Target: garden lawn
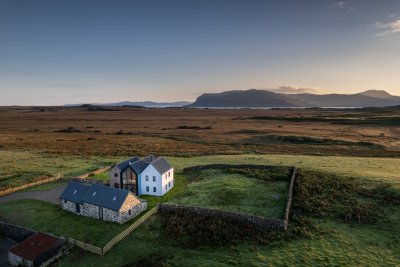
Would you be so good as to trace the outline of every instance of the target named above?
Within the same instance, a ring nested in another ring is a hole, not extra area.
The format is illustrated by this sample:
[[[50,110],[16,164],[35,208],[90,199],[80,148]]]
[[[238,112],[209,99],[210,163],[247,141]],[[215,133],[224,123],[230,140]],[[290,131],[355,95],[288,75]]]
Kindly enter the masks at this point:
[[[0,205],[0,220],[8,222],[41,231],[52,233],[56,235],[75,239],[101,247],[108,243],[112,238],[130,225],[133,220],[122,225],[103,221],[74,214],[70,212],[62,210],[60,206],[36,200],[18,200],[6,203]]]
[[[170,201],[171,202],[177,204],[225,210],[250,214],[270,218],[275,218],[282,219],[286,202],[288,190],[288,182],[282,181],[264,181],[259,179],[251,178],[238,174],[229,174],[221,170],[211,169],[201,171],[201,177],[188,184],[186,192],[180,196]]]

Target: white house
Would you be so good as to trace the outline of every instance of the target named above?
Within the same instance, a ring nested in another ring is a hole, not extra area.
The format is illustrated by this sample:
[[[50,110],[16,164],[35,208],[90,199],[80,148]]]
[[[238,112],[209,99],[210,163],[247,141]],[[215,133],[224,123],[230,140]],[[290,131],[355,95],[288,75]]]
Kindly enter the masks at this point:
[[[152,155],[150,155],[142,159],[135,157],[114,165],[110,172],[109,176],[110,186],[113,187],[129,190],[138,195],[145,195],[162,196],[168,192],[174,185],[174,169],[165,158]]]

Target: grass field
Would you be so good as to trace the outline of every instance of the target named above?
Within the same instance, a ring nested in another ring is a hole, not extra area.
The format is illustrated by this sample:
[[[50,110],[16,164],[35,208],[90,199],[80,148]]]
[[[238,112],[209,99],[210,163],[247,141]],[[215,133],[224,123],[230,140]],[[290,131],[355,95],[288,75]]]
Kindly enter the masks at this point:
[[[346,222],[339,218],[329,215],[322,218],[311,214],[306,217],[313,224],[318,225],[317,230],[311,231],[305,235],[263,243],[255,240],[244,240],[237,245],[217,246],[205,244],[195,249],[181,245],[178,237],[167,235],[162,228],[161,219],[157,216],[153,217],[116,246],[106,256],[100,257],[76,249],[69,255],[61,260],[58,266],[69,266],[73,265],[84,266],[400,266],[400,207],[394,203],[381,205],[387,215],[378,222],[362,224]],[[367,185],[368,181],[357,178],[357,184]],[[319,195],[314,195],[309,191],[313,199],[320,199]],[[352,193],[355,198],[361,201],[364,199]],[[313,188],[318,192],[319,185]],[[396,190],[399,198],[400,190]],[[375,201],[373,196],[369,201]],[[336,184],[335,178],[331,183]],[[323,193],[330,194],[330,190]],[[130,257],[123,257],[123,255],[130,255]],[[344,178],[341,182],[347,182]]]
[[[395,187],[400,187],[400,178],[397,173],[400,173],[400,159],[394,158],[353,157],[333,156],[291,155],[270,154],[272,155],[247,154],[240,155],[218,155],[191,157],[167,157],[176,170],[180,171],[184,168],[190,166],[217,163],[240,164],[251,164],[293,166],[309,168],[339,174],[344,176],[383,180],[393,183]],[[133,155],[122,156],[94,157],[95,156],[85,157],[66,155],[56,155],[32,151],[1,150],[0,157],[0,186],[6,187],[12,185],[17,185],[31,181],[38,175],[55,175],[60,173],[68,177],[88,172],[94,169],[106,166]],[[103,173],[93,177],[104,181],[108,180],[107,173]]]
[[[40,176],[53,176],[60,174],[67,178],[72,177],[103,167],[110,165],[113,161],[119,158],[101,157],[90,157],[67,155],[57,155],[35,151],[1,150],[0,153],[0,189],[16,186],[34,181]]]
[[[62,210],[59,206],[36,200],[17,200],[0,205],[0,220],[9,222],[28,227],[33,229],[52,233],[59,236],[69,237],[93,244],[97,246],[103,246],[112,238],[128,226],[129,224],[120,225],[115,223],[110,223],[78,215]]]
[[[335,218],[310,218],[313,222],[319,224],[322,230],[310,234],[310,236],[288,241],[281,241],[264,244],[254,241],[243,241],[240,245],[222,247],[204,246],[193,249],[180,246],[175,240],[163,232],[158,217],[154,217],[136,230],[104,256],[100,257],[75,248],[71,254],[62,259],[58,266],[159,266],[167,262],[171,266],[283,266],[291,265],[360,266],[379,266],[383,263],[387,266],[398,266],[400,262],[400,212],[397,206],[384,207],[390,215],[389,220],[380,223],[363,225],[349,224]],[[176,181],[174,189],[163,198],[145,197],[152,207],[157,201],[192,201],[203,204],[204,197],[202,190],[209,185],[205,181],[191,182],[180,172],[186,167],[201,164],[219,163],[240,164],[248,163],[274,165],[296,165],[303,168],[319,170],[328,173],[334,173],[346,177],[355,177],[367,185],[373,183],[387,182],[393,185],[395,192],[399,194],[399,179],[397,175],[400,170],[400,159],[376,158],[330,157],[289,155],[218,155],[186,158],[167,157],[176,170]],[[13,222],[56,234],[74,237],[84,241],[90,241],[94,244],[103,245],[114,235],[125,227],[75,215],[61,210],[56,206],[35,201],[25,200],[0,205],[0,219]],[[225,177],[216,177],[213,184],[218,186],[208,189],[217,193],[229,178],[233,178],[237,186],[245,185],[240,176],[224,174]],[[191,200],[187,192],[191,192],[195,200]]]
[[[282,219],[286,202],[288,190],[288,182],[280,181],[264,181],[257,179],[253,179],[237,174],[228,174],[221,170],[216,170],[212,169],[202,171],[200,180],[199,178],[189,184],[187,190],[180,196],[170,201],[170,202],[178,204],[217,209],[239,212],[256,215],[264,217]]]

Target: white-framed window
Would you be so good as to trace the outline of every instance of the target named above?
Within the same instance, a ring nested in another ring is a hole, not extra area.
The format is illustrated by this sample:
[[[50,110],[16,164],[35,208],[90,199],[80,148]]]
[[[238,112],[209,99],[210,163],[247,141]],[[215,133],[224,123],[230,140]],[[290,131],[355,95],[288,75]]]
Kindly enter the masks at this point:
[[[149,186],[146,186],[146,192],[149,192]]]
[[[149,176],[147,174],[145,177],[146,181],[149,181]]]
[[[153,176],[153,182],[156,182],[156,176]]]
[[[168,177],[170,177],[170,170],[168,173]]]
[[[153,192],[156,192],[156,187],[153,187]]]
[[[169,181],[168,186],[171,187],[171,182],[170,183]]]
[[[167,185],[166,183],[165,187],[166,191],[168,189]]]

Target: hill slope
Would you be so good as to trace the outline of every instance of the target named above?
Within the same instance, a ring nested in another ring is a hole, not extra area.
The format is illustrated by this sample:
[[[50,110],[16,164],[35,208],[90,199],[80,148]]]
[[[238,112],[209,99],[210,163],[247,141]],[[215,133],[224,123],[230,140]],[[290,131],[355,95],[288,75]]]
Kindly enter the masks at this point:
[[[189,106],[196,107],[378,107],[400,105],[400,97],[393,96],[384,91],[375,90],[371,90],[356,94],[328,94],[324,95],[310,94],[288,94],[276,93],[266,90],[261,90],[252,89],[248,90],[227,91],[220,93],[204,94],[198,97],[194,103]]]

